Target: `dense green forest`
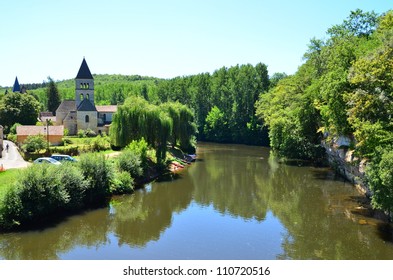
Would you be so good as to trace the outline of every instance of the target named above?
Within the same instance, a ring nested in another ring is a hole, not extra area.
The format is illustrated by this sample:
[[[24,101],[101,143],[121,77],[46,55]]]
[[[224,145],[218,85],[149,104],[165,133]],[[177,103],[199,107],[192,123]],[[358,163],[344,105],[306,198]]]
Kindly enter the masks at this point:
[[[328,39],[311,39],[308,50],[304,55],[305,62],[294,75],[283,78],[267,93],[261,95],[257,103],[257,114],[268,128],[271,148],[282,157],[306,159],[316,159],[322,155],[320,144],[322,140],[333,143],[340,135],[352,140],[347,149],[353,149],[358,157],[369,161],[366,173],[369,185],[373,192],[372,202],[374,206],[391,212],[393,208],[393,135],[393,11],[381,15],[356,9],[342,24],[332,26],[327,32]]]

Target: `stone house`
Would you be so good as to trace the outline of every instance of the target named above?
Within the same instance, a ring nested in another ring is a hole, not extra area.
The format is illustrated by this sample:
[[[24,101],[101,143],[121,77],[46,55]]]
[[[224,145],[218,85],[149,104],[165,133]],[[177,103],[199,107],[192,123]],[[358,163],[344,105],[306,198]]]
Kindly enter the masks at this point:
[[[90,129],[96,133],[109,132],[109,126],[112,121],[112,117],[118,107],[113,105],[105,106],[96,106],[94,99],[94,79],[90,71],[85,59],[83,59],[82,63],[75,79],[75,100],[63,100],[56,111],[56,125],[63,125],[65,129],[68,129],[70,135],[76,135],[79,130],[85,130]]]
[[[20,125],[22,126],[17,126],[16,130],[17,134],[17,141],[19,145],[23,143],[27,138],[28,136],[35,135],[41,135],[52,145],[59,145],[62,143],[62,139],[64,135],[64,127],[63,125],[59,126],[42,126],[24,125]]]

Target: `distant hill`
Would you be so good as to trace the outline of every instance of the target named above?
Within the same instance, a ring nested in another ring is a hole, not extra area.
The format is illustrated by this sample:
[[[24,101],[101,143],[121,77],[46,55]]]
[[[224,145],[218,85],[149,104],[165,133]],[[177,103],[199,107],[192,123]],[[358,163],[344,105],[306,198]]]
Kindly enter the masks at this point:
[[[156,86],[162,79],[151,77],[136,75],[104,74],[93,74],[95,90],[95,101],[97,105],[121,104],[125,98],[131,95],[141,95],[152,100],[152,101],[156,100],[155,93]],[[75,79],[66,79],[68,80],[56,81],[57,86],[62,100],[67,99],[75,99]],[[28,93],[33,94],[39,100],[45,111],[47,102],[46,93],[46,88],[47,84],[45,83],[22,84],[26,87]],[[4,94],[5,91],[11,92],[13,87],[2,87],[0,90],[0,94]]]

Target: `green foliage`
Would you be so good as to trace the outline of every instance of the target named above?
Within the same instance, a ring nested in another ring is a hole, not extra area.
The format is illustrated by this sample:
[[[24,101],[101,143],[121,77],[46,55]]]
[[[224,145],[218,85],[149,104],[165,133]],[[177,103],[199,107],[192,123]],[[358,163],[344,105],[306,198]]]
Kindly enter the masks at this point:
[[[160,106],[156,106],[148,103],[145,99],[138,97],[132,97],[127,99],[123,105],[119,106],[117,111],[114,115],[110,131],[112,142],[115,146],[122,147],[126,146],[134,140],[139,140],[143,138],[148,144],[156,150],[157,163],[162,166],[166,159],[167,144],[170,139],[173,141],[179,141],[181,147],[189,150],[192,146],[191,138],[196,132],[193,122],[193,114],[187,107],[178,103],[166,104]],[[176,128],[173,127],[175,122]]]
[[[228,129],[228,122],[225,118],[225,116],[223,112],[216,106],[214,106],[207,115],[204,130],[207,139],[218,142],[229,142],[231,138],[230,133]]]
[[[17,126],[18,126],[22,125],[18,123],[14,123],[11,127],[9,131],[9,133],[14,134],[16,134],[16,130]]]
[[[22,150],[26,152],[31,153],[37,152],[46,148],[47,146],[47,142],[44,137],[45,136],[39,135],[29,135],[23,143],[22,148]]]
[[[107,136],[103,136],[99,135],[92,139],[91,143],[90,141],[91,151],[96,151],[94,152],[101,151],[110,150],[110,138]]]
[[[122,171],[128,172],[132,178],[137,178],[142,176],[143,174],[142,162],[140,156],[132,151],[130,150],[124,150],[117,159],[117,161],[116,162],[119,170]]]
[[[17,123],[24,125],[34,125],[36,122],[38,114],[41,108],[40,104],[31,94],[9,93],[4,98],[0,99],[0,117],[2,124],[5,128],[5,132],[8,133],[10,127]]]
[[[133,192],[134,189],[133,184],[133,180],[131,176],[128,172],[124,171],[120,171],[122,172],[115,172],[113,182],[111,186],[111,193],[114,194],[124,194]]]
[[[83,154],[78,161],[78,165],[84,177],[88,182],[88,187],[85,193],[84,201],[85,205],[90,206],[96,206],[103,205],[110,193],[110,188],[111,182],[113,175],[113,167],[109,161],[105,159],[105,156],[96,154]]]
[[[65,210],[76,210],[75,207],[81,207],[81,196],[86,185],[81,174],[76,167],[70,166],[55,166],[33,165],[21,173],[21,178],[16,182],[14,187],[6,195],[0,209],[0,224],[2,228],[8,229],[19,226],[22,227],[29,225],[48,221],[55,218],[60,213]]]
[[[58,89],[55,83],[52,78],[48,77],[49,82],[47,86],[46,92],[47,100],[47,107],[48,111],[53,113],[54,115],[56,111],[61,102],[61,101]]]
[[[139,157],[141,162],[141,166],[143,169],[143,171],[145,171],[147,167],[148,155],[147,156],[148,148],[148,143],[142,138],[141,140],[137,141],[133,140],[126,148],[128,150]]]
[[[254,105],[260,94],[267,91],[270,83],[266,65],[259,63],[254,66],[249,64],[227,68],[224,67],[215,71],[212,75],[206,73],[185,77],[179,77],[169,80],[159,82],[157,86],[157,95],[161,102],[179,102],[188,106],[194,112],[199,139],[212,141],[246,143],[251,144],[259,144],[263,143],[263,136],[260,124],[255,116],[255,109]],[[228,124],[223,134],[220,130],[220,126],[211,126],[212,116],[209,117],[210,124],[206,124],[208,116],[214,106],[220,109],[223,115],[222,117]]]
[[[393,151],[392,146],[385,149],[380,147],[376,149],[374,158],[371,164],[368,165],[366,172],[367,177],[370,188],[373,193],[372,198],[372,204],[375,208],[385,210],[391,214],[393,210]]]

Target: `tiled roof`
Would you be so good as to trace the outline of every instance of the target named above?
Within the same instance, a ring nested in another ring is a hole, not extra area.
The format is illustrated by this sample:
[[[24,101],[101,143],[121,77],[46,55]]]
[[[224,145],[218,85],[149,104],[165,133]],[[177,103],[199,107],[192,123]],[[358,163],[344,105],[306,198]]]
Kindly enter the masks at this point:
[[[77,79],[93,79],[93,77],[86,62],[86,61],[84,57],[83,60],[77,75],[76,78]]]
[[[40,117],[53,117],[53,113],[51,112],[40,112]]]
[[[41,121],[45,123],[47,120],[51,121],[53,124],[56,123],[56,117],[52,116],[51,117],[43,116],[42,118],[41,116]]]
[[[16,128],[17,135],[43,135],[47,135],[46,126],[35,126],[29,125],[23,126],[21,125]],[[64,126],[62,125],[60,126],[49,126],[49,135],[63,135],[64,133]]]
[[[75,100],[63,100],[56,111],[60,111],[64,112],[75,111],[76,109],[76,104]]]
[[[116,112],[117,110],[117,105],[100,105],[102,106],[97,105],[96,107],[97,111],[101,113],[105,113]]]
[[[76,123],[77,114],[76,116],[76,111],[70,111],[67,115],[63,121],[64,122],[71,121],[75,121]]]
[[[89,99],[84,99],[79,105],[77,109],[77,111],[97,111],[96,107],[93,105]]]

